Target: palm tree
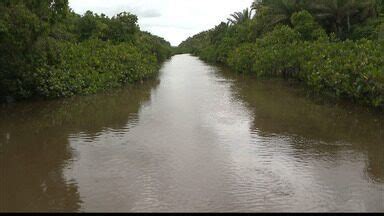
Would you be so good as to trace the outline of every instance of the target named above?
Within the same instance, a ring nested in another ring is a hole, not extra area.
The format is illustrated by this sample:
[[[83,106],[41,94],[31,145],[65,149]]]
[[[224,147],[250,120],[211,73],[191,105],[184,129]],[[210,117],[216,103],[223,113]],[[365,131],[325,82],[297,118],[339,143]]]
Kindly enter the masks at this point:
[[[255,10],[257,14],[258,10],[259,12],[263,4],[263,0],[254,0],[251,6],[251,10]]]
[[[231,15],[231,18],[228,18],[228,25],[231,25],[240,24],[252,19],[252,10],[250,10],[247,8],[240,12],[236,12]]]
[[[273,26],[279,24],[290,24],[290,19],[293,14],[303,9],[305,0],[255,0],[252,5],[252,10],[256,10],[256,15],[262,16],[267,20],[268,24]]]
[[[377,4],[376,0],[313,0],[309,2],[309,8],[312,13],[320,22],[330,25],[331,30],[337,33],[340,38],[343,33],[344,28],[346,27],[348,32],[350,32],[352,23],[352,19],[356,19],[360,22],[370,17],[377,15]]]

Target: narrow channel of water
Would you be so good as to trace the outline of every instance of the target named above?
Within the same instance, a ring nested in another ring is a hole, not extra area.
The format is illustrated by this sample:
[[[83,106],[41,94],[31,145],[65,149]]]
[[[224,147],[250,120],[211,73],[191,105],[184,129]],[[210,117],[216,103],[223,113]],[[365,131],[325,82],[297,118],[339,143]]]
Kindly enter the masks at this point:
[[[191,55],[178,55],[165,63],[157,80],[98,95],[45,102],[24,102],[0,108],[0,211],[133,211],[137,212],[160,211],[226,212],[235,211],[273,211],[384,211],[384,116],[355,108],[331,104],[321,104],[304,96],[299,89],[290,87],[286,83],[274,80],[264,81],[229,74],[217,67],[208,65]]]

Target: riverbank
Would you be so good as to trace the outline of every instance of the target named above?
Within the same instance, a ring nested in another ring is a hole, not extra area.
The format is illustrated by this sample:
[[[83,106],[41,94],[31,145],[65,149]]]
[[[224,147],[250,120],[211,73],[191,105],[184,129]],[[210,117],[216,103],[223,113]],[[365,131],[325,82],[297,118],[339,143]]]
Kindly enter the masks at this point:
[[[280,41],[270,45],[266,44],[265,40],[250,44],[251,43],[243,44],[229,53],[225,63],[219,62],[232,69],[232,71],[239,73],[256,75],[258,77],[280,77],[288,79],[294,79],[306,87],[315,94],[322,95],[327,95],[333,98],[339,98],[343,100],[348,100],[355,103],[368,106],[378,110],[384,111],[384,55],[382,51],[384,50],[384,43],[365,40],[354,42],[351,41],[341,42],[319,41],[310,43],[297,40]],[[218,62],[206,55],[206,49],[199,52],[194,52],[195,55],[208,62]]]
[[[379,111],[384,111],[384,56],[382,52],[384,49],[384,43],[378,43],[366,40],[355,42],[350,41],[335,43],[327,41],[320,41],[312,43],[296,41],[297,42],[284,42],[278,45],[278,52],[275,47],[263,46],[259,44],[243,44],[230,53],[226,63],[218,63],[229,68],[234,72],[248,75],[265,79],[272,78],[283,78],[287,80],[294,80],[299,84],[306,87],[311,94],[332,99],[347,100],[356,104],[366,106]],[[202,53],[193,53],[206,62],[217,63]]]
[[[82,95],[93,94],[97,92],[119,87],[128,84],[142,81],[155,75],[163,62],[171,56],[171,48],[170,43],[159,37],[140,30],[137,16],[129,13],[121,13],[111,18],[88,11],[83,15],[79,15],[70,10],[68,3],[36,4],[31,4],[27,1],[0,2],[0,102],[8,101],[33,100],[37,98],[52,99]]]
[[[274,212],[326,212],[330,211],[351,212],[383,212],[382,198],[384,190],[383,129],[384,120],[383,115],[371,113],[357,107],[314,102],[302,94],[302,90],[288,85],[284,80],[254,79],[213,66],[189,55],[178,55],[163,64],[157,80],[149,80],[141,85],[127,86],[111,92],[45,101],[22,102],[0,107],[0,167],[4,177],[0,179],[0,211],[73,212],[255,212],[269,211]]]
[[[262,13],[251,16],[248,10],[234,14],[239,19],[230,23],[222,23],[214,28],[196,35],[181,43],[178,48],[180,53],[191,53],[208,62],[223,64],[231,68],[234,72],[246,74],[253,74],[259,77],[276,77],[291,78],[300,82],[316,94],[328,94],[334,97],[347,100],[380,110],[384,110],[384,41],[382,37],[384,30],[384,13],[373,16],[357,23],[348,31],[335,32],[320,19],[315,16],[319,13],[311,8],[311,4],[305,5],[295,5],[298,7],[289,14],[284,14],[286,20],[271,24],[266,21],[266,17],[280,15],[273,9],[280,6],[275,2],[259,1],[259,7],[253,8],[260,11],[260,7],[269,12],[268,16]],[[366,31],[363,35],[361,31],[363,26]]]

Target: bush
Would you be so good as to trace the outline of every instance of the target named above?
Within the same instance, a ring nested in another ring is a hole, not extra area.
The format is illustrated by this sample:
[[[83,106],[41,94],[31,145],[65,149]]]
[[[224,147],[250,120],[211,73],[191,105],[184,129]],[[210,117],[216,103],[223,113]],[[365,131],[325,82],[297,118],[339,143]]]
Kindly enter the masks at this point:
[[[243,22],[242,18],[247,14],[236,13],[239,19],[233,25],[221,24],[210,30],[202,32],[182,42],[179,48],[184,52],[190,52],[199,56],[204,60],[215,62],[225,63],[235,71],[241,73],[250,73],[259,76],[282,76],[286,78],[293,78],[302,82],[315,92],[320,93],[326,92],[335,96],[348,99],[371,106],[384,109],[384,46],[383,1],[342,1],[338,6],[338,11],[321,1],[316,1],[316,8],[311,1],[291,1],[287,8],[286,2],[261,0],[254,3],[253,8],[257,14],[250,20]],[[349,7],[352,14],[339,12],[344,7]],[[328,16],[323,16],[325,11]]]
[[[66,97],[78,94],[89,94],[104,89],[117,87],[144,79],[153,75],[158,69],[159,63],[171,56],[171,48],[169,43],[162,38],[140,31],[137,22],[137,17],[129,13],[121,13],[111,19],[104,15],[100,16],[89,11],[83,16],[78,15],[70,11],[66,0],[60,1],[46,1],[35,5],[30,1],[19,0],[0,2],[0,103],[9,96],[18,99],[24,99],[34,97],[53,98]]]
[[[349,98],[355,101],[364,103],[376,107],[384,108],[384,58],[383,53],[384,47],[384,43],[382,43],[366,40],[355,41],[357,42],[349,41],[334,43],[319,42],[315,43],[303,43],[301,50],[301,54],[304,58],[300,61],[301,74],[301,78],[309,86],[317,92],[325,91],[334,93],[337,97]]]
[[[382,34],[384,34],[384,17],[382,17],[378,19],[369,19],[363,23],[365,24],[363,25],[356,25],[353,27],[351,35],[349,37],[350,39],[355,40],[363,39],[364,38],[372,40],[379,40],[384,38]]]
[[[236,71],[243,73],[255,73],[259,76],[274,75],[282,74],[287,75],[292,72],[294,72],[295,67],[297,64],[297,53],[295,49],[300,38],[300,35],[292,29],[287,26],[278,26],[273,32],[269,33],[263,38],[258,40],[253,44],[243,44],[232,52],[228,61],[230,66]]]
[[[326,92],[342,98],[346,98],[375,107],[384,108],[384,58],[383,54],[384,46],[383,42],[366,40],[337,42],[332,42],[323,39],[312,42],[300,40],[300,36],[292,29],[286,26],[278,27],[263,38],[258,40],[254,43],[245,43],[241,45],[231,53],[227,64],[234,70],[241,73],[253,73],[259,76],[277,76],[292,77],[302,81],[309,87],[317,93],[322,93]]]
[[[230,67],[237,72],[242,73],[252,73],[256,71],[254,71],[255,59],[255,55],[259,54],[258,53],[258,50],[256,44],[252,44],[246,43],[241,45],[232,52],[229,54],[228,63],[229,67]]]
[[[44,40],[36,44],[34,55],[35,63],[34,67],[35,69],[32,75],[32,79],[29,83],[33,86],[33,94],[36,96],[51,98],[67,97],[77,94],[89,94],[94,93],[100,90],[122,86],[123,84],[135,82],[146,78],[154,74],[158,68],[156,56],[144,54],[132,45],[126,44],[115,45],[110,42],[104,42],[97,40],[91,40],[77,44],[65,42],[48,42],[51,40]]]
[[[294,30],[301,34],[300,35],[302,40],[311,41],[317,40],[323,38],[327,38],[327,35],[324,29],[316,22],[314,17],[307,11],[303,10],[305,11],[298,12],[293,14],[291,18],[291,22],[294,27]]]

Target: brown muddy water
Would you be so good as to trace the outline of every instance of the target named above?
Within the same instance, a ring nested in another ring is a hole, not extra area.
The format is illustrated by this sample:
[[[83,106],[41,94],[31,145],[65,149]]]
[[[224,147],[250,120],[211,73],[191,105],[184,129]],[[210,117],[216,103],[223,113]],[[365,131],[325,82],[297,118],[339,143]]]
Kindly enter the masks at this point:
[[[230,74],[217,67],[209,65],[190,55],[178,55],[165,63],[157,80],[102,94],[54,101],[36,102],[24,102],[0,107],[0,211],[109,212],[275,212],[307,211],[384,212],[384,115],[351,106],[318,102],[305,96],[300,89],[292,87],[279,80],[262,81]]]

